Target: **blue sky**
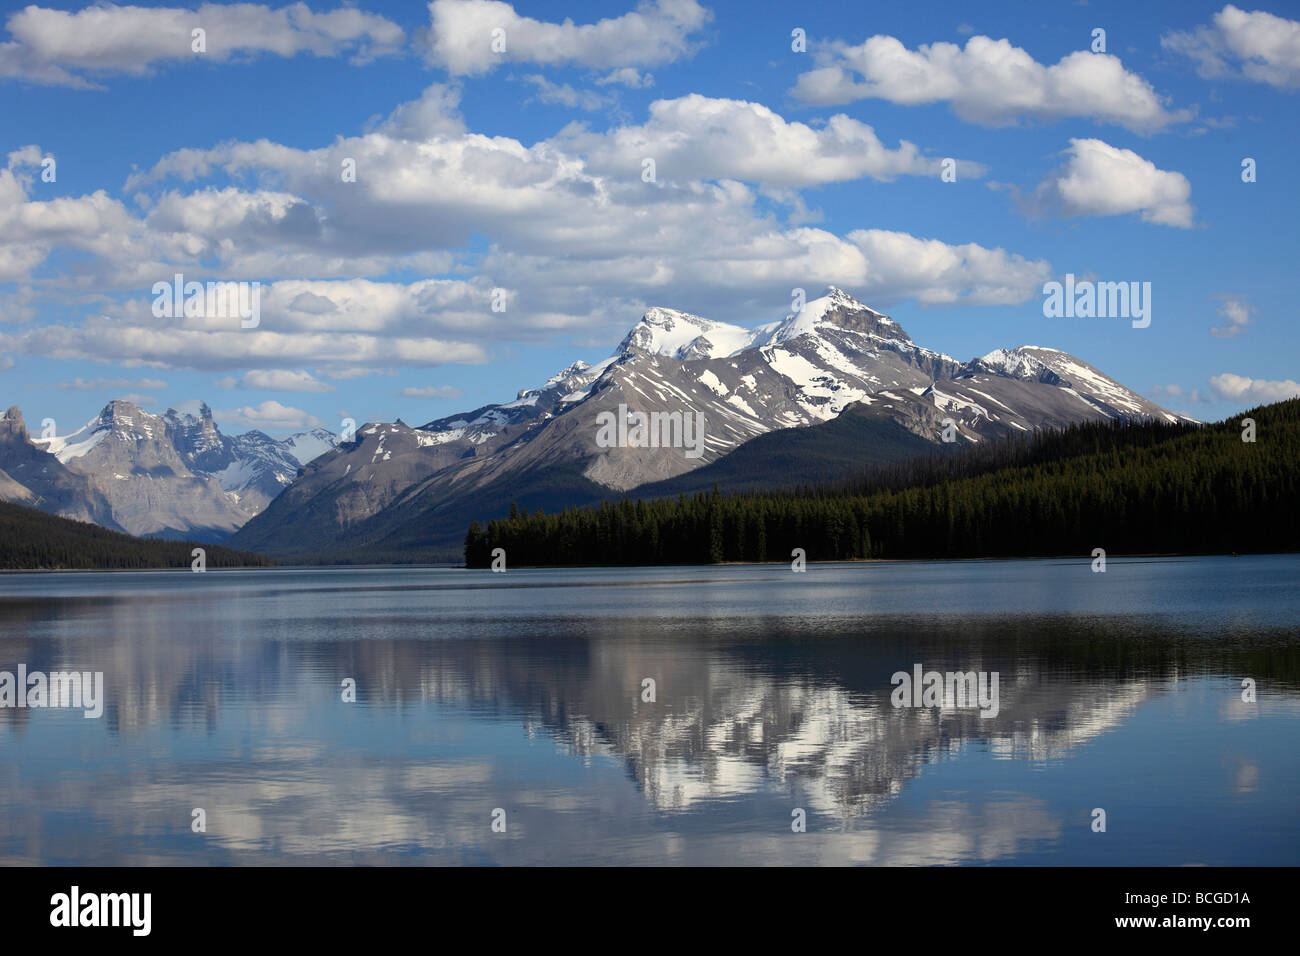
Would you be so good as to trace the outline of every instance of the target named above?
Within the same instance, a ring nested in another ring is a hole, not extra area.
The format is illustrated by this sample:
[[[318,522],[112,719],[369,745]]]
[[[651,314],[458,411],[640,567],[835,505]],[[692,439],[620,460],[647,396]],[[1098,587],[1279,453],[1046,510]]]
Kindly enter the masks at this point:
[[[257,427],[275,434],[349,418],[417,423],[512,397],[576,359],[601,360],[650,304],[752,326],[785,316],[795,287],[813,296],[832,283],[899,320],[917,342],[964,360],[1004,346],[1047,345],[1071,352],[1160,403],[1206,420],[1300,392],[1295,306],[1299,194],[1294,154],[1300,74],[1300,5],[1198,3],[908,3],[867,10],[861,3],[521,2],[441,0],[428,4],[3,7],[0,42],[0,384],[32,424],[50,416],[70,432],[115,397],[135,397],[151,410],[202,397],[230,433]],[[1045,318],[1042,283],[1065,276],[1151,283],[1151,325],[1137,330],[1125,319]],[[261,282],[260,324],[251,330],[224,316],[154,317],[152,285],[181,272],[187,281]],[[1245,157],[1256,160],[1256,182],[1241,181]],[[955,183],[942,179],[943,159],[957,159]],[[505,312],[492,311],[492,290],[505,289]],[[203,52],[192,51],[194,26],[205,30]],[[806,51],[792,50],[794,29],[806,32]],[[42,180],[43,161],[54,158],[54,182]],[[354,159],[356,182],[340,173]]]

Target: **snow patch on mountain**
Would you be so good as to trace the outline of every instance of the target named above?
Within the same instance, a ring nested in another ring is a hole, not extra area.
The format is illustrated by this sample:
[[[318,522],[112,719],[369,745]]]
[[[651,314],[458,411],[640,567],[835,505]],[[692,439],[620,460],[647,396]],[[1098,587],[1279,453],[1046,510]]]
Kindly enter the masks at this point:
[[[726,358],[768,340],[774,325],[751,329],[719,322],[671,309],[655,307],[648,310],[619,345],[616,355],[628,355],[639,352],[679,359]]]
[[[1026,352],[1026,346],[1016,349],[997,349],[977,359],[977,364],[997,373],[1018,378],[1032,378],[1037,376],[1048,367],[1036,358]]]
[[[63,464],[84,456],[92,450],[110,434],[110,429],[97,418],[89,422],[77,431],[67,436],[47,439],[36,437],[31,439],[34,444],[52,454]]]

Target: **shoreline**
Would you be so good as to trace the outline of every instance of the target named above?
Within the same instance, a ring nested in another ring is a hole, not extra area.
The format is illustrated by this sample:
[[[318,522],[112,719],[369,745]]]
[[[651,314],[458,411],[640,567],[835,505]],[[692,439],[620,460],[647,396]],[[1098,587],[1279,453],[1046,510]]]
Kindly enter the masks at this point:
[[[252,565],[212,568],[199,573],[185,567],[119,568],[48,568],[0,569],[0,575],[49,574],[86,574],[181,573],[188,574],[227,571],[268,571],[420,569],[475,570],[489,570],[485,568],[471,569],[456,563],[417,562],[408,564],[302,564],[267,566]],[[1091,555],[1056,554],[1044,555],[989,556],[919,558],[807,559],[807,565],[859,565],[913,563],[1026,561],[1092,561]],[[519,565],[508,570],[624,569],[641,568],[698,568],[754,566],[772,567],[789,566],[792,561],[783,559],[770,561],[728,561],[709,564],[657,564],[643,565],[623,564]],[[1272,552],[1150,552],[1107,555],[1107,560],[1122,559],[1173,559],[1207,557],[1282,556],[1296,554],[1300,551]]]

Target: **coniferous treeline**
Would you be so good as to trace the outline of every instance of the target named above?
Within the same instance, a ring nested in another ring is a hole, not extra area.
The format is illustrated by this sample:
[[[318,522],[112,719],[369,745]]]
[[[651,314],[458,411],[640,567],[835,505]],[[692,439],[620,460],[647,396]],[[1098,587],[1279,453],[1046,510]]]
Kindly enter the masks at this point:
[[[203,547],[207,567],[275,566],[274,560],[259,554],[238,551],[207,544],[138,538],[91,524],[64,518],[9,503],[0,502],[0,570],[191,568],[192,548]]]
[[[789,560],[793,548],[803,548],[809,560],[1035,556],[1089,553],[1100,546],[1110,553],[1210,553],[1296,550],[1300,538],[1297,469],[1300,459],[1300,398],[1251,410],[1214,425],[1109,421],[976,446],[962,454],[941,455],[871,470],[854,479],[830,485],[730,495],[703,493],[671,499],[606,502],[596,507],[530,515],[513,507],[509,518],[470,526],[464,547],[467,567],[487,567],[494,549],[504,548],[509,565],[637,565]],[[1243,442],[1241,418],[1256,421],[1256,441]]]

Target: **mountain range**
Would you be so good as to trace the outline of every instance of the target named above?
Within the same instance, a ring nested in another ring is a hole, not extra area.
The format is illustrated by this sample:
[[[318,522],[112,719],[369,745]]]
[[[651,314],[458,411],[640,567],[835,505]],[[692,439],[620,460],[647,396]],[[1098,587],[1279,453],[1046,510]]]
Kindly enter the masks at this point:
[[[666,308],[652,308],[631,328],[610,357],[595,365],[577,362],[507,403],[489,405],[413,427],[399,421],[365,423],[346,444],[322,429],[279,442],[257,431],[232,438],[220,435],[205,405],[192,402],[154,417],[125,402],[114,402],[76,434],[46,442],[3,439],[16,410],[0,426],[0,496],[18,503],[24,491],[48,509],[141,534],[209,534],[233,547],[301,560],[416,560],[449,558],[458,553],[468,522],[500,516],[512,505],[553,510],[632,492],[643,498],[708,488],[766,487],[846,476],[874,464],[1018,433],[1100,419],[1187,420],[1154,404],[1080,359],[1055,349],[1029,345],[995,351],[966,363],[916,344],[897,322],[834,287],[783,319],[749,329]],[[601,441],[601,420],[641,416],[703,416],[703,444],[696,450]]]
[[[503,515],[514,501],[529,509],[554,510],[632,491],[643,497],[711,487],[769,486],[849,474],[870,464],[1014,433],[1096,419],[1145,418],[1181,420],[1081,360],[1057,350],[1033,346],[998,351],[965,363],[916,344],[898,323],[835,288],[779,321],[748,329],[665,308],[649,309],[608,358],[594,366],[576,362],[514,400],[419,425],[367,423],[351,442],[311,462],[296,481],[232,539],[232,546],[286,557],[357,552],[378,556],[450,554],[458,549],[469,521]],[[600,418],[629,412],[702,414],[706,424],[702,456],[693,457],[683,448],[600,447]]]
[[[216,543],[225,539],[263,509],[293,481],[302,465],[337,445],[336,435],[324,429],[314,429],[279,441],[257,430],[233,437],[221,434],[206,403],[189,401],[156,416],[127,401],[114,400],[75,433],[47,438],[30,436],[19,408],[11,407],[0,421],[0,499],[135,535]]]

